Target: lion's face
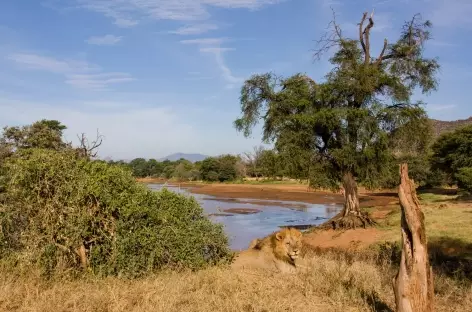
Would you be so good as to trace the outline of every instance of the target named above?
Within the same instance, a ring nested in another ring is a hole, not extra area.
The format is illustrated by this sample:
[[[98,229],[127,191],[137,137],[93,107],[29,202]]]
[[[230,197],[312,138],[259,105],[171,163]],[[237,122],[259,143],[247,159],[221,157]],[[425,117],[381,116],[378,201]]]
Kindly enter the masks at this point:
[[[276,245],[277,253],[281,256],[288,258],[293,261],[299,257],[302,247],[302,233],[298,230],[294,228],[286,228],[276,233],[275,237],[276,239]]]

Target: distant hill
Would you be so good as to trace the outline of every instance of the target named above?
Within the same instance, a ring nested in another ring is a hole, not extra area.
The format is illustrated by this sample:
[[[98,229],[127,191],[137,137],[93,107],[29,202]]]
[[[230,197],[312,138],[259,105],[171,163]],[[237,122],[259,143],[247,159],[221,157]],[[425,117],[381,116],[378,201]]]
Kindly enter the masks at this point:
[[[200,161],[208,157],[210,157],[209,156],[201,154],[193,154],[179,153],[176,153],[169,155],[158,160],[161,161],[167,160],[174,161],[178,160],[182,158],[192,162]]]
[[[472,124],[472,116],[467,119],[451,121],[444,121],[432,119],[430,119],[432,123],[433,127],[434,135],[436,137],[443,133],[454,131],[456,128]]]

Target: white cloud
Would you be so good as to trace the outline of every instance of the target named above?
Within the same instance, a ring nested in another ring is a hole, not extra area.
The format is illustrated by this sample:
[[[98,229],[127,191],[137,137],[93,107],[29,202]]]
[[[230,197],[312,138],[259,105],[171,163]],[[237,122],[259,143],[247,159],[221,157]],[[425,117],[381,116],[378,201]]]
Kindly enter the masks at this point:
[[[103,14],[108,17],[113,19],[115,24],[119,26],[126,27],[135,26],[141,19],[150,18],[158,20],[168,20],[187,21],[204,20],[210,17],[208,10],[209,7],[215,7],[231,9],[240,8],[255,10],[265,6],[278,3],[285,0],[75,0],[79,7]]]
[[[233,51],[236,49],[232,48],[228,48],[212,47],[209,47],[205,48],[200,48],[200,52],[213,53],[217,54],[221,54],[223,52]]]
[[[100,90],[104,90],[108,85],[118,83],[127,82],[136,80],[128,74],[124,73],[117,72],[115,73],[86,74],[75,74],[66,76],[66,83],[73,86],[78,88]]]
[[[218,26],[214,24],[196,24],[194,25],[190,25],[184,26],[172,31],[169,31],[168,33],[180,35],[196,35],[208,32],[209,31],[218,29]]]
[[[440,47],[454,47],[458,46],[458,44],[444,41],[437,40],[433,38],[433,39],[428,41],[427,44],[430,45]]]
[[[43,70],[56,73],[64,73],[62,74],[73,72],[84,72],[96,70],[99,68],[86,62],[73,60],[58,60],[54,58],[34,54],[22,53],[15,53],[8,56],[8,60],[9,59],[21,65],[25,68],[30,69]]]
[[[228,48],[210,47],[205,48],[201,48],[200,51],[204,53],[210,53],[214,55],[216,63],[218,67],[221,72],[223,77],[227,83],[227,88],[232,88],[243,82],[243,79],[235,76],[226,64],[223,56],[224,52],[231,51],[235,49]]]
[[[33,54],[20,53],[10,54],[8,58],[24,68],[32,70],[40,70],[63,75],[65,79],[65,83],[78,88],[94,90],[101,90],[106,89],[108,85],[135,80],[129,74],[116,72],[104,72],[99,66],[88,63],[84,61],[68,60],[60,60],[50,57]]]
[[[104,36],[93,36],[87,39],[86,41],[88,44],[97,45],[114,45],[121,41],[122,39],[122,37],[120,36],[116,36],[108,34]]]
[[[219,45],[228,39],[226,38],[197,38],[199,39],[195,39],[181,40],[180,43],[185,44],[189,44],[208,45]]]
[[[0,125],[20,125],[29,124],[42,118],[59,120],[69,128],[65,132],[66,139],[77,145],[77,134],[84,133],[91,138],[95,137],[97,129],[104,137],[104,141],[99,150],[99,157],[111,156],[116,159],[127,159],[137,157],[161,157],[180,150],[184,145],[190,150],[198,148],[197,144],[199,137],[197,130],[182,120],[171,108],[163,107],[140,108],[136,103],[112,103],[96,101],[89,103],[81,103],[72,107],[45,104],[12,100],[1,98],[0,103],[0,111],[2,111],[0,118]],[[84,109],[90,107],[96,108],[101,106],[105,109],[100,113]]]
[[[432,105],[428,105],[426,106],[427,110],[434,111],[440,111],[449,110],[457,107],[457,105],[451,104],[444,104],[442,105],[438,104],[434,104]]]

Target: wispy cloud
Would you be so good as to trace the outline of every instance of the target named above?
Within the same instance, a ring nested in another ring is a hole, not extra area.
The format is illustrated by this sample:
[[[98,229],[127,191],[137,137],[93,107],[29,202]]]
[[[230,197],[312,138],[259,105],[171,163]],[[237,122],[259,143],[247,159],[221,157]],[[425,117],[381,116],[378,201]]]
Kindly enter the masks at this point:
[[[83,61],[69,60],[60,60],[50,57],[33,54],[23,53],[16,53],[8,56],[8,60],[9,59],[21,65],[25,68],[30,69],[43,70],[55,73],[59,73],[84,72],[97,70],[100,68],[96,66]]]
[[[232,88],[241,83],[242,83],[243,79],[234,75],[230,69],[226,64],[223,54],[225,52],[235,50],[231,48],[209,47],[206,48],[201,48],[200,51],[204,53],[210,53],[214,55],[216,63],[218,67],[221,72],[223,78],[227,83],[227,88]]]
[[[434,112],[448,110],[458,107],[454,104],[442,104],[444,105],[438,104],[434,104],[432,105],[427,105],[426,108],[431,111],[436,111]]]
[[[433,46],[442,47],[454,47],[458,46],[458,44],[444,41],[438,40],[433,39],[433,40],[428,41],[427,45],[428,44]]]
[[[101,36],[93,36],[87,39],[86,41],[88,44],[97,45],[114,45],[121,41],[122,39],[122,37],[121,36],[117,36],[108,34],[107,35]]]
[[[159,20],[166,20],[189,21],[204,20],[209,18],[210,14],[207,7],[215,7],[231,9],[234,8],[243,8],[253,10],[269,5],[275,4],[285,0],[118,0],[74,0],[79,7],[103,14],[107,17],[113,19],[116,25],[124,27],[129,27],[138,24],[140,20],[148,18]]]
[[[235,76],[230,69],[226,64],[223,54],[227,52],[236,50],[234,48],[224,47],[219,46],[224,42],[228,41],[228,38],[197,38],[195,39],[183,40],[179,41],[183,44],[192,44],[200,46],[199,51],[203,53],[208,53],[213,55],[219,70],[223,78],[227,83],[227,88],[232,88],[241,83],[243,79]]]
[[[207,45],[219,45],[228,40],[228,38],[199,38],[195,39],[181,40],[180,43],[184,44],[188,44]]]
[[[19,53],[12,54],[7,58],[26,69],[35,70],[40,70],[56,74],[60,74],[64,76],[65,82],[70,85],[79,88],[95,90],[105,90],[108,85],[135,80],[130,74],[117,72],[105,72],[98,66],[84,61],[68,60],[60,60],[55,58],[33,54]]]
[[[86,74],[80,74],[70,75],[66,76],[66,83],[73,86],[78,88],[98,90],[104,90],[108,85],[125,82],[131,81],[135,80],[130,74],[117,72],[115,73]]]
[[[169,31],[167,32],[171,34],[184,35],[196,35],[205,33],[209,31],[218,29],[218,26],[214,24],[193,24],[195,25],[191,25],[183,26],[175,30]]]

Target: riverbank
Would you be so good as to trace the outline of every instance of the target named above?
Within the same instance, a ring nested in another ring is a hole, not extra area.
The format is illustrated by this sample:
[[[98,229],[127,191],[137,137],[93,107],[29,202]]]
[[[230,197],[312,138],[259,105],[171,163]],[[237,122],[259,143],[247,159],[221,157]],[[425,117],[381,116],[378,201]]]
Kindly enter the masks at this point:
[[[458,257],[466,260],[472,279],[472,202],[458,199],[455,190],[451,189],[420,190],[418,194],[425,217],[427,234],[432,247],[437,253],[451,257]],[[322,231],[316,230],[304,235],[304,242],[311,247],[315,248],[345,250],[365,250],[386,242],[393,243],[398,243],[400,239],[400,223],[401,213],[396,190],[368,191],[359,187],[361,207],[370,213],[379,225],[373,228],[342,231]],[[209,195],[222,198],[246,198],[272,200],[295,201],[317,204],[343,204],[342,194],[325,191],[307,189],[307,185],[299,184],[237,184],[215,183],[170,183],[181,187],[188,188],[192,193]],[[139,182],[148,183],[160,183],[154,180],[142,179]]]
[[[289,201],[295,201],[316,204],[343,204],[344,199],[342,194],[324,190],[317,190],[309,189],[306,184],[284,183],[279,184],[264,183],[256,184],[252,182],[247,184],[227,183],[181,182],[183,183],[173,182],[168,182],[168,184],[187,188],[193,193],[198,194],[203,194],[217,197],[232,198],[240,198]],[[368,191],[359,187],[360,203],[362,208],[373,207],[380,207],[399,203],[395,190]],[[142,183],[165,183],[166,181],[159,179],[146,178],[136,179]]]

